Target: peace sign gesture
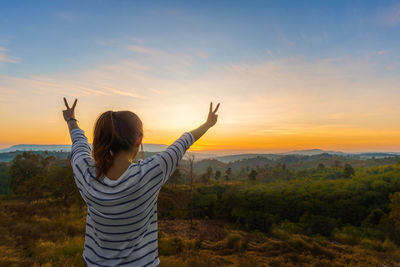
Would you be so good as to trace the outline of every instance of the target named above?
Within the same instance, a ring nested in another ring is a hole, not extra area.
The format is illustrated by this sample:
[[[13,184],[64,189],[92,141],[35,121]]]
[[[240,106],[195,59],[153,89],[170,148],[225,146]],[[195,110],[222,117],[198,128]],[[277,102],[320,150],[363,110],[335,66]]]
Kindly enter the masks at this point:
[[[76,98],[71,108],[69,106],[67,101],[65,97],[64,98],[64,102],[65,104],[67,109],[65,110],[63,110],[63,114],[65,121],[69,121],[71,119],[75,119],[75,108],[77,101],[77,99]]]
[[[220,103],[218,103],[214,111],[212,111],[212,102],[210,102],[210,105],[208,117],[206,123],[207,125],[208,123],[209,127],[211,127],[215,125],[217,121],[218,115],[216,113],[219,107]]]

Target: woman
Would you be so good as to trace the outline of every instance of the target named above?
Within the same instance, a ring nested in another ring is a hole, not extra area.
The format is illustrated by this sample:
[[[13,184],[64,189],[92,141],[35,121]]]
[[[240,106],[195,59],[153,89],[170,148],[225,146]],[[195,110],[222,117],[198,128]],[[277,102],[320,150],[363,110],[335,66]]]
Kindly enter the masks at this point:
[[[92,150],[83,131],[78,127],[75,115],[76,99],[71,108],[64,97],[66,109],[62,112],[68,125],[72,143],[70,159],[76,184],[87,206],[86,231],[84,249],[82,256],[88,266],[157,266],[160,262],[158,255],[157,198],[161,188],[172,174],[188,148],[217,122],[219,102],[213,112],[211,101],[207,120],[199,127],[183,134],[165,150],[155,155],[137,163],[132,162],[137,154],[143,138],[143,126],[141,121],[135,113],[128,111],[107,111],[100,115],[95,124]]]

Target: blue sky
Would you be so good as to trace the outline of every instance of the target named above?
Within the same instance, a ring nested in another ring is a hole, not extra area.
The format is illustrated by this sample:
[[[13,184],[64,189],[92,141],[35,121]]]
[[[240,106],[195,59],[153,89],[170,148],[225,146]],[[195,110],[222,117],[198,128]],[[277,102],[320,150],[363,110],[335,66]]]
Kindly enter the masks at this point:
[[[386,16],[397,16],[393,9],[397,5],[394,1],[191,1],[18,1],[3,1],[0,13],[0,45],[7,48],[9,56],[21,59],[21,64],[3,67],[2,72],[19,75],[66,70],[84,65],[88,66],[111,57],[122,57],[126,54],[124,44],[130,42],[144,42],[146,46],[171,52],[178,51],[207,53],[209,57],[208,63],[226,63],[242,60],[256,60],[301,55],[308,59],[349,55],[360,55],[371,52],[397,49],[400,37],[397,20]]]
[[[196,125],[196,120],[201,121],[210,101],[222,101],[220,118],[226,117],[214,135],[199,145],[199,149],[213,148],[238,149],[236,139],[249,134],[257,137],[254,142],[240,143],[243,149],[283,150],[316,147],[347,150],[400,150],[400,142],[392,140],[400,136],[400,128],[396,124],[395,116],[400,115],[398,89],[400,63],[400,3],[395,1],[123,1],[2,1],[0,12],[0,109],[8,130],[0,134],[0,147],[21,143],[68,143],[68,137],[65,133],[57,111],[62,108],[62,102],[56,102],[63,96],[78,97],[82,106],[83,124],[89,133],[97,114],[105,109],[140,108],[141,116],[148,119],[148,142],[170,142],[183,130]],[[161,121],[154,120],[154,109],[159,108],[164,101],[195,109],[183,117],[178,108],[172,107],[162,112],[177,117],[173,130]],[[47,140],[40,137],[40,129],[57,126],[56,136]],[[33,110],[28,121],[21,110],[21,106]],[[34,104],[41,101],[51,103],[36,110]],[[223,137],[228,131],[233,137],[221,145]],[[327,132],[337,133],[328,140],[323,136]],[[27,131],[31,133],[30,138],[18,133]],[[12,121],[4,114],[15,114]],[[243,128],[250,129],[252,133],[246,133]],[[194,105],[187,104],[196,99]]]

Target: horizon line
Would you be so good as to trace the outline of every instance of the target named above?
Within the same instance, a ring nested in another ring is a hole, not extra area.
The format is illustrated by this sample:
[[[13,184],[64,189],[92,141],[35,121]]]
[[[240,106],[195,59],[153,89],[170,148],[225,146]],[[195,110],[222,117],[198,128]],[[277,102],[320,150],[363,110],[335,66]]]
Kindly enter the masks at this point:
[[[400,153],[400,151],[392,150],[345,150],[327,149],[317,148],[313,148],[297,149],[296,148],[290,149],[276,149],[272,150],[264,149],[255,149],[247,148],[239,149],[241,148],[223,149],[188,149],[187,152],[206,154],[212,154],[214,153],[230,155],[255,154],[280,154],[300,152],[311,151],[321,151],[321,153],[340,153],[349,154],[372,153]],[[6,147],[0,147],[0,153],[4,153],[16,151],[24,151],[22,150],[17,150],[2,152],[2,150],[6,150],[11,148],[15,146],[71,146],[71,144],[16,144]],[[165,144],[151,143],[143,143],[143,145],[157,145],[164,146],[168,147],[169,145]],[[33,150],[36,151],[46,151],[44,150]],[[30,150],[24,150],[27,151],[32,151]],[[146,151],[149,152],[154,152],[152,151]]]

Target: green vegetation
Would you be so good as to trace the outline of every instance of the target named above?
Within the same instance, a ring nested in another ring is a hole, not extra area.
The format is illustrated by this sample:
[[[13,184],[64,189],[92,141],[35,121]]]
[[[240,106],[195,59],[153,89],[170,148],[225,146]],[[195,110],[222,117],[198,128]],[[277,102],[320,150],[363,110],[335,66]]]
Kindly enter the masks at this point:
[[[10,187],[10,177],[8,173],[8,164],[6,163],[0,162],[0,195],[4,194],[8,194],[11,192]]]
[[[313,261],[319,266],[334,261],[341,267],[347,264],[362,265],[366,262],[389,265],[400,262],[399,248],[400,244],[400,163],[355,168],[350,162],[343,160],[330,164],[319,162],[312,168],[294,168],[292,163],[279,163],[234,171],[229,168],[223,171],[216,171],[210,166],[204,174],[194,176],[193,203],[189,188],[186,169],[178,168],[159,194],[159,210],[160,227],[159,252],[165,265],[192,266],[201,263],[210,266],[218,266],[230,263],[240,266],[257,266],[262,261],[267,266],[295,265]],[[26,152],[15,157],[11,162],[0,164],[0,189],[3,195],[0,199],[0,233],[2,237],[0,244],[0,265],[40,266],[46,264],[70,266],[82,266],[82,255],[86,209],[74,181],[69,160]],[[192,203],[194,219],[192,227],[188,227]],[[238,255],[247,255],[249,262],[243,262]],[[209,255],[206,261],[201,262],[203,255]],[[234,178],[242,172],[242,180]],[[181,232],[188,225],[187,232]],[[202,224],[209,225],[205,230]]]
[[[379,251],[392,251],[400,244],[399,232],[400,220],[400,164],[396,164],[354,169],[349,163],[341,164],[337,162],[326,168],[323,164],[318,164],[315,168],[291,171],[284,165],[278,164],[274,167],[258,168],[258,172],[251,168],[243,181],[232,182],[210,181],[196,184],[194,195],[194,214],[196,218],[217,219],[224,219],[247,231],[257,230],[272,234],[282,232],[289,235],[298,234],[327,239],[346,244],[362,246]],[[187,185],[165,187],[162,189],[163,203],[168,203],[160,212],[161,217],[168,218],[187,218],[190,207],[190,199]],[[197,181],[203,181],[201,176]]]

